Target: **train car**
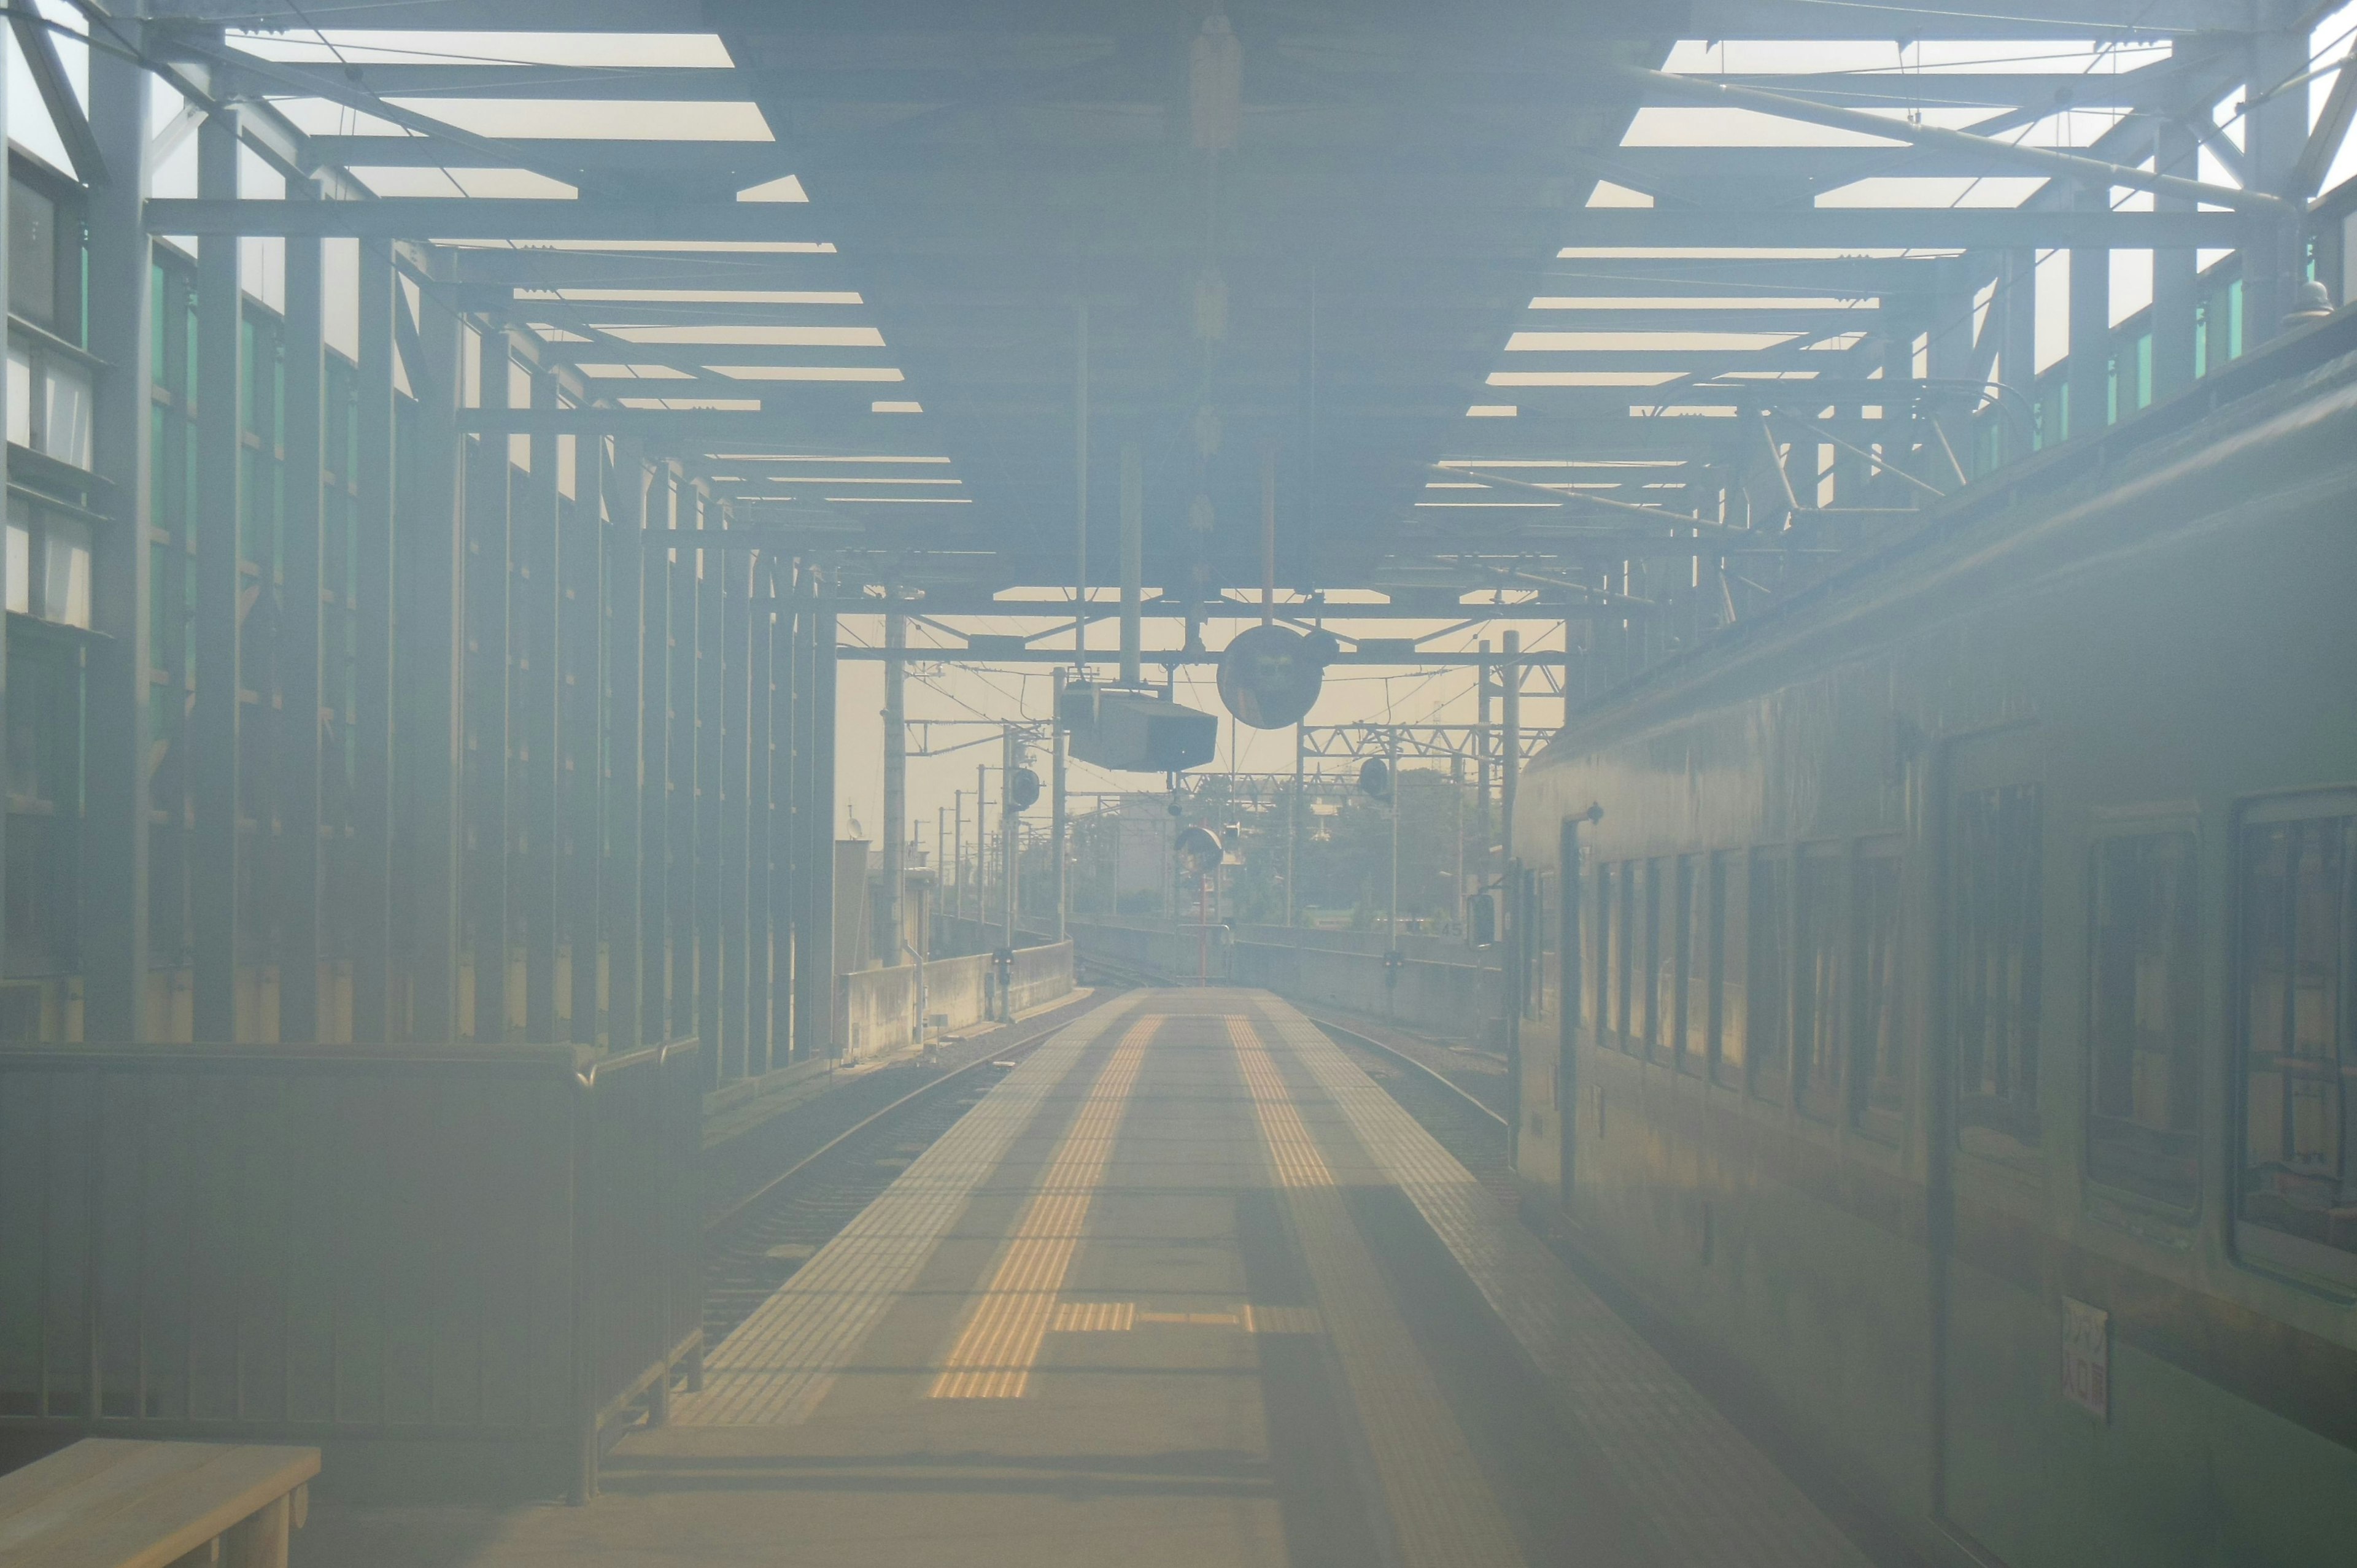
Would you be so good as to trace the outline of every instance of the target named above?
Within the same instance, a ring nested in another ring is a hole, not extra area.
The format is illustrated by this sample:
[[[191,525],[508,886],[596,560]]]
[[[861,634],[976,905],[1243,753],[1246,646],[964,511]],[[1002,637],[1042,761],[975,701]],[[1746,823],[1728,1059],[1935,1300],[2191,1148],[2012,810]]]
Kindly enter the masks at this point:
[[[2348,312],[2144,416],[1964,489],[1813,586],[1580,710],[1523,780],[1515,846],[1524,889],[1516,1168],[1529,1210],[1743,1394],[1812,1469],[1855,1478],[1859,1498],[1932,1561],[2009,1565],[2316,1564],[2357,1560],[2357,352]]]

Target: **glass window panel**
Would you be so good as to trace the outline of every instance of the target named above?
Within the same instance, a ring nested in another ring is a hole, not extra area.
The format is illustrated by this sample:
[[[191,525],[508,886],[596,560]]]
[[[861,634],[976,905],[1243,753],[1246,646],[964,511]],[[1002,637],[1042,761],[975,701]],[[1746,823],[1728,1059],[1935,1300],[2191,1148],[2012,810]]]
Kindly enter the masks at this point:
[[[1652,917],[1652,906],[1660,901],[1662,888],[1655,861],[1629,861],[1629,904],[1631,908],[1631,952],[1628,952],[1631,983],[1629,987],[1629,1049],[1652,1053],[1652,999],[1657,980],[1653,971],[1657,961],[1657,924]]]
[[[33,443],[32,431],[33,378],[29,352],[12,343],[8,350],[7,413],[6,440],[14,445],[30,449]]]
[[[49,456],[85,469],[91,464],[91,384],[88,374],[81,367],[46,357],[43,365],[44,414],[41,435],[41,450]]]
[[[5,533],[5,610],[28,615],[31,609],[31,516],[29,505],[20,498],[11,496],[7,502]]]
[[[40,613],[45,619],[87,629],[91,623],[90,588],[91,553],[90,530],[84,523],[51,515],[45,519],[43,547],[44,566]]]
[[[1781,854],[1768,852],[1756,856],[1749,866],[1749,992],[1747,1010],[1751,1079],[1755,1090],[1770,1099],[1783,1099],[1789,1065],[1787,1009],[1791,955],[1786,921],[1791,879],[1791,860]]]
[[[1630,861],[1620,865],[1615,908],[1614,969],[1614,1025],[1623,1049],[1632,1049],[1639,1036],[1631,1019],[1632,933],[1635,928],[1635,908],[1639,863]]]
[[[1679,861],[1680,901],[1684,915],[1682,1009],[1680,1067],[1684,1071],[1704,1072],[1710,1058],[1710,1036],[1714,1014],[1710,973],[1712,948],[1709,922],[1713,904],[1708,856],[1687,856]]]
[[[1853,925],[1856,931],[1857,967],[1853,1021],[1854,1116],[1861,1130],[1895,1139],[1902,1116],[1908,1078],[1898,969],[1901,926],[1900,856],[1867,845],[1857,857],[1853,882]]]
[[[1733,1087],[1744,1083],[1748,1032],[1749,973],[1747,964],[1747,916],[1749,909],[1749,856],[1741,852],[1726,852],[1714,856],[1714,875],[1717,885],[1717,915],[1719,935],[1714,953],[1718,995],[1718,1028],[1713,1074],[1718,1082]]]
[[[2179,1206],[2190,1207],[2199,1196],[2194,1119],[2198,1068],[2193,836],[2186,832],[2108,838],[2094,848],[2092,897],[2088,1159],[2091,1176]]]
[[[2350,946],[2357,932],[2357,857],[2351,854],[2352,816],[2334,816],[2253,826],[2244,832],[2241,966],[2244,1113],[2241,1218],[2244,1223],[2296,1240],[2291,1262],[2318,1264],[2337,1277],[2357,1280],[2357,1187],[2350,1170],[2357,1054],[2344,993],[2352,968]]]
[[[1674,1059],[1678,1041],[1678,1019],[1680,908],[1677,895],[1677,864],[1674,859],[1657,858],[1648,863],[1648,886],[1652,917],[1649,934],[1651,1025],[1647,1038],[1651,1054],[1664,1061]]]
[[[1602,1044],[1610,1026],[1609,980],[1612,948],[1611,918],[1613,908],[1614,866],[1598,865],[1594,880],[1594,905],[1586,920],[1590,932],[1590,960],[1587,970],[1587,1020],[1595,1043]]]
[[[1835,849],[1806,854],[1799,863],[1794,927],[1798,954],[1793,999],[1794,1075],[1797,1104],[1810,1114],[1830,1119],[1835,1114],[1840,1079],[1840,1018],[1846,994],[1847,946],[1843,913],[1843,856]]]
[[[12,312],[51,330],[59,332],[58,275],[58,216],[55,201],[23,183],[12,180],[9,187],[7,305]]]
[[[2025,1144],[2040,1136],[2037,1105],[2041,949],[2040,790],[2034,784],[1962,792],[1955,802],[1955,828],[1951,877],[1953,899],[1952,1014],[1956,1043],[1960,1133],[1993,1129]]]

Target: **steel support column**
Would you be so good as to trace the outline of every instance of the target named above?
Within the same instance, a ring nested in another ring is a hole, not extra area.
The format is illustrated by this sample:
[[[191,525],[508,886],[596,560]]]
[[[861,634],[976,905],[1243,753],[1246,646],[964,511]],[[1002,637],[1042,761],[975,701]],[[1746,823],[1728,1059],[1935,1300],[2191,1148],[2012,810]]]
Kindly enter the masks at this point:
[[[798,715],[800,656],[797,566],[784,558],[770,557],[770,585],[772,611],[770,705],[770,769],[767,897],[769,901],[770,1066],[791,1062],[795,1053],[795,939],[800,850],[798,812],[800,722]]]
[[[113,500],[111,522],[96,542],[91,600],[95,632],[89,673],[90,714],[81,918],[85,979],[83,1038],[97,1041],[143,1041],[162,1033],[147,1006],[150,931],[151,746],[159,736],[150,719],[155,706],[177,713],[179,693],[151,685],[151,649],[154,381],[150,243],[139,207],[146,180],[149,81],[139,66],[109,51],[93,51],[89,61],[91,127],[112,178],[89,195],[88,288],[105,306],[91,313],[89,347],[106,370],[96,378],[92,469]],[[6,296],[6,264],[0,261],[0,299]],[[6,231],[5,195],[0,192],[0,231]]]
[[[691,564],[694,589],[694,773],[692,836],[694,859],[694,1027],[701,1043],[708,1082],[729,1077],[737,1041],[726,1028],[724,1004],[725,849],[723,822],[726,746],[725,607],[731,559],[726,550],[697,551]],[[718,527],[718,506],[698,489],[698,525]]]
[[[280,681],[279,755],[274,760],[278,820],[279,1039],[309,1042],[321,1038],[319,970],[322,886],[321,800],[323,485],[324,478],[324,262],[322,241],[291,239],[286,242],[282,375],[285,403],[282,428],[280,595],[276,658]],[[317,193],[290,179],[288,197],[316,199]],[[263,565],[264,592],[269,592],[267,564]]]
[[[701,553],[692,549],[675,552],[669,573],[669,707],[665,837],[666,843],[670,984],[667,1024],[671,1038],[691,1038],[698,1028],[696,945],[698,876],[696,830],[697,754],[698,595]],[[704,521],[699,496],[674,469],[673,478],[673,519],[682,527],[701,527]],[[716,1071],[719,1041],[706,1034],[701,1042],[707,1077]]]
[[[397,510],[393,544],[398,651],[395,851],[397,946],[407,993],[393,997],[393,1029],[402,1038],[442,1042],[457,1038],[463,1022],[458,1011],[459,852],[463,840],[460,735],[464,660],[461,618],[467,563],[465,446],[456,429],[462,392],[463,326],[455,307],[456,290],[446,285],[426,285],[418,288],[414,362],[403,333],[403,356],[418,404],[414,444],[395,490]],[[397,296],[394,327],[399,334],[404,313]]]
[[[506,435],[481,435],[468,446],[464,586],[465,639],[462,662],[465,866],[464,929],[471,958],[472,1005],[467,1026],[477,1042],[504,1041],[511,1032],[508,1001],[511,841],[509,830],[511,578],[512,475]],[[479,338],[479,395],[482,407],[508,407],[511,360],[505,335],[491,330]]]
[[[2069,254],[2069,342],[2067,435],[2071,439],[2102,432],[2109,423],[2111,376],[2110,368],[2109,255],[2108,249],[2073,249]],[[2101,210],[2108,206],[2108,189],[2087,186],[2074,193],[2074,203],[2083,210]]]
[[[671,1039],[670,885],[672,875],[670,820],[673,639],[671,615],[673,575],[680,569],[678,553],[640,541],[644,556],[640,599],[634,609],[641,626],[640,783],[638,828],[640,854],[640,1030],[642,1044]],[[676,478],[667,463],[658,463],[638,482],[646,489],[647,536],[668,534],[675,529]]]
[[[389,246],[363,241],[358,247],[358,346],[354,435],[347,462],[356,491],[354,540],[355,624],[351,812],[347,929],[352,965],[352,1034],[357,1041],[383,1041],[392,1037],[392,914],[393,792],[393,515],[395,401],[393,374],[395,286]]]
[[[559,518],[562,506],[556,435],[535,432],[527,444],[527,471],[510,470],[512,631],[511,636],[511,811],[514,883],[510,895],[523,937],[524,1038],[540,1043],[565,1037],[555,1017],[560,886],[559,851],[565,829],[559,813],[560,780],[559,748],[561,578]],[[556,405],[554,376],[536,370],[528,379],[530,407],[550,410]]]
[[[570,1040],[595,1046],[601,1037],[603,888],[604,704],[603,701],[605,608],[604,439],[590,434],[559,441],[555,460],[570,473],[572,496],[558,510],[558,784],[563,799],[561,822],[551,834],[559,863],[558,901],[568,959]]]
[[[748,1076],[759,1076],[770,1070],[774,1040],[772,1007],[772,905],[775,796],[775,555],[766,550],[751,559],[748,583],[747,708],[748,712],[745,855],[747,1065]]]
[[[198,430],[194,626],[195,682],[188,747],[195,821],[189,853],[193,934],[193,1028],[196,1040],[226,1042],[238,1039],[237,972],[242,952],[240,757],[242,593],[240,539],[244,489],[242,317],[238,244],[221,239],[199,249],[197,317]],[[225,108],[210,115],[199,131],[199,190],[210,199],[232,199],[237,189],[239,146],[235,112]]]
[[[751,1033],[750,857],[751,854],[752,608],[757,560],[750,551],[720,553],[723,567],[719,728],[720,732],[718,873],[721,1025],[736,1075],[748,1077],[758,1071]]]
[[[647,793],[644,736],[645,585],[653,557],[645,544],[647,477],[641,454],[634,442],[620,441],[601,474],[606,516],[599,531],[606,557],[603,581],[605,742],[591,757],[604,771],[601,927],[608,956],[607,1041],[617,1051],[647,1042],[640,1001],[647,983],[641,919],[642,828]]]

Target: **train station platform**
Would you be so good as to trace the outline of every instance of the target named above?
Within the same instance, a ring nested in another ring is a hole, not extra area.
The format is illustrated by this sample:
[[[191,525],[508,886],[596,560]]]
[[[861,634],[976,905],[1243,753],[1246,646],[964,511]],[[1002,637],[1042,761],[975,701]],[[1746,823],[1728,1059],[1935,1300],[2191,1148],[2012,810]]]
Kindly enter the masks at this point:
[[[296,1563],[411,1568],[780,1562],[864,1568],[1333,1564],[1841,1565],[1866,1562],[1842,1533],[1314,1025],[1265,992],[1164,989],[1128,993],[1088,1012],[1028,1056],[708,1355],[704,1387],[674,1398],[667,1425],[632,1432],[607,1460],[602,1493],[583,1507],[319,1509]]]

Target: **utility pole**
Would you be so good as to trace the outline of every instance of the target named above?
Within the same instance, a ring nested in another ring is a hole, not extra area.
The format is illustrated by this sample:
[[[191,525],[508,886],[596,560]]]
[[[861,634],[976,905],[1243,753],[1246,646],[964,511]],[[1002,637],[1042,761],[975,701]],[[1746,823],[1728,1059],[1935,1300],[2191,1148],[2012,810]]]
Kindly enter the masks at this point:
[[[976,853],[974,865],[974,896],[973,915],[977,942],[981,940],[983,928],[988,923],[986,905],[988,824],[986,811],[986,765],[978,763],[976,767]]]
[[[888,966],[897,964],[907,941],[902,912],[907,857],[903,839],[907,832],[905,690],[906,618],[900,611],[898,585],[888,584],[886,593],[884,684],[884,757],[882,845],[883,902],[879,923],[885,935],[883,958]]]
[[[1060,943],[1066,940],[1069,899],[1067,863],[1069,821],[1066,793],[1067,747],[1061,700],[1066,679],[1065,671],[1057,671],[1054,681],[1054,704],[1050,725],[1051,766],[1050,770],[1051,811],[1050,845],[1051,854],[1051,942]]]
[[[1399,946],[1399,820],[1401,783],[1398,768],[1398,739],[1396,728],[1386,733],[1386,771],[1390,798],[1390,854],[1388,905],[1386,925],[1387,949],[1384,960],[1386,1014],[1389,1017],[1395,1010],[1394,1003],[1396,982],[1403,960]]]
[[[953,806],[952,813],[955,827],[955,849],[954,863],[956,885],[954,897],[948,906],[953,915],[962,917],[963,913],[967,876],[963,850],[963,790],[953,791]]]
[[[1298,824],[1304,784],[1306,736],[1303,725],[1297,723],[1296,728],[1296,752],[1294,760],[1293,783],[1286,813],[1286,848],[1285,908],[1286,926],[1290,929],[1297,928],[1297,897]]]
[[[1510,1083],[1519,1083],[1519,1025],[1527,981],[1520,867],[1514,853],[1514,816],[1518,782],[1520,735],[1521,639],[1518,630],[1505,632],[1502,673],[1503,749],[1501,763],[1501,870],[1505,877],[1507,897],[1501,901],[1502,924],[1507,948],[1503,976],[1505,983],[1505,1047],[1510,1064]],[[1510,1150],[1516,1129],[1509,1126]]]

